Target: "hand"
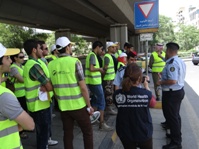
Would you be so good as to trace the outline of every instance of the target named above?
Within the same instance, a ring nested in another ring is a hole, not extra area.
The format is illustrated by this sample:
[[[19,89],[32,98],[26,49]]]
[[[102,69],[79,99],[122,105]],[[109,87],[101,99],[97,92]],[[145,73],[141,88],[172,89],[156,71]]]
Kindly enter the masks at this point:
[[[156,85],[159,86],[161,85],[161,81],[157,81]]]
[[[94,110],[91,106],[87,108],[87,110],[89,114],[89,115],[93,115],[94,111]]]
[[[46,88],[44,86],[40,86],[40,91],[45,92],[47,92]]]
[[[103,68],[99,68],[99,70],[103,75],[104,71]]]

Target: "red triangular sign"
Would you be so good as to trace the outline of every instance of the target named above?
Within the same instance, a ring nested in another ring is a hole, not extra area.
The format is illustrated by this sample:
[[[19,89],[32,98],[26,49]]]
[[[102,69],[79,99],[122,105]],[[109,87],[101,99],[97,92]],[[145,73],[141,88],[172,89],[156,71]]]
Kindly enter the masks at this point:
[[[154,2],[145,2],[147,3],[138,4],[138,6],[145,18],[149,18],[148,17],[154,5]]]

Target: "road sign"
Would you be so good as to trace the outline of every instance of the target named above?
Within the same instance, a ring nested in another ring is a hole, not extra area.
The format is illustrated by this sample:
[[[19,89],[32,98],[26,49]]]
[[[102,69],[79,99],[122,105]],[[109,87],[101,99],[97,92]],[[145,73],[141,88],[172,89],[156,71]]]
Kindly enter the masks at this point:
[[[149,33],[145,34],[140,34],[140,41],[152,41],[153,39],[153,33]]]
[[[158,28],[159,26],[159,17],[158,4],[158,0],[154,0],[152,1],[148,1],[136,2],[134,5],[134,23],[135,29],[143,29],[154,28]]]

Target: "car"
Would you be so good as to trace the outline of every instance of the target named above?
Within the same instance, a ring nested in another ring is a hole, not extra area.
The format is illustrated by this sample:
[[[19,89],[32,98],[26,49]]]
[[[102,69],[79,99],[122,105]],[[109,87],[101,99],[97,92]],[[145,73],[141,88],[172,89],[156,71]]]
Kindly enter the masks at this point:
[[[140,54],[138,54],[137,62],[136,62],[138,66],[140,66],[141,67],[143,72],[145,73],[146,64],[145,60],[146,62],[146,57],[144,53]],[[150,58],[151,54],[152,53],[148,53],[148,58],[147,56],[148,62],[149,63]],[[148,72],[151,73],[152,71],[150,67],[148,67]]]
[[[199,61],[199,52],[196,52],[192,54],[192,62],[194,65],[198,65]]]

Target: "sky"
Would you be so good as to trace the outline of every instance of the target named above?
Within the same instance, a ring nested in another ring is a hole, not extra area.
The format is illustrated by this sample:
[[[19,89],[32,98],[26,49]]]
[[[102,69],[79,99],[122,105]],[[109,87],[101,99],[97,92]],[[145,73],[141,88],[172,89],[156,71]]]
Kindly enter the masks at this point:
[[[187,6],[191,5],[192,3],[192,5],[198,3],[195,1],[199,1],[197,0],[159,0],[159,14],[164,15],[168,17],[170,17],[174,19],[176,15],[176,13],[179,8],[179,7],[187,5],[185,6]]]

